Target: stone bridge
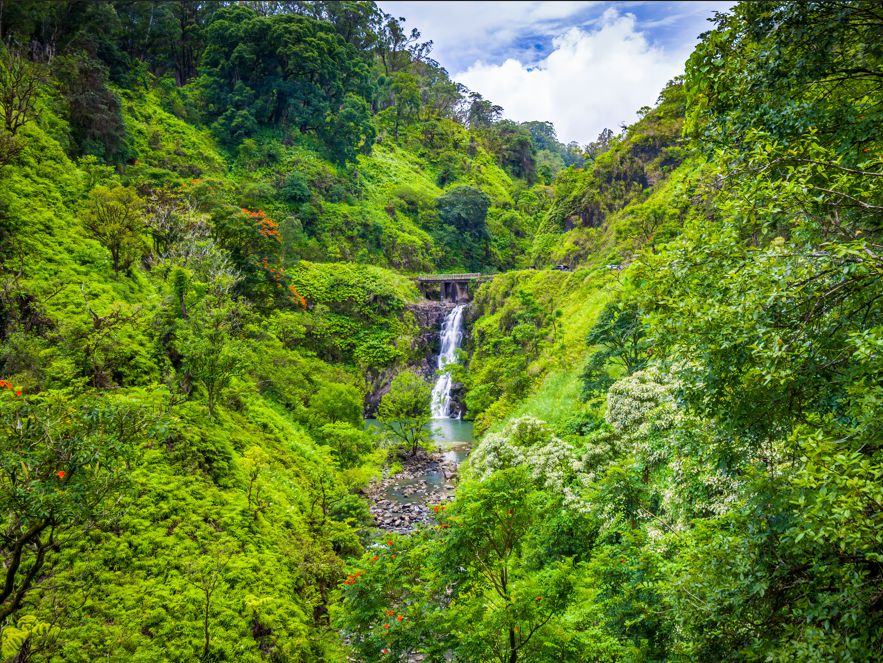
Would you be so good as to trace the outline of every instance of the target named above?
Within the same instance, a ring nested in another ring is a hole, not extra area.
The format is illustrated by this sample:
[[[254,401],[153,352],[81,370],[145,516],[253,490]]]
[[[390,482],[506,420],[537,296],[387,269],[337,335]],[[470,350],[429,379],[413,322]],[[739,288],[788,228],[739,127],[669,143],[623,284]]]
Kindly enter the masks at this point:
[[[458,274],[424,274],[417,277],[418,286],[426,299],[437,299],[444,302],[464,302],[470,300],[469,289],[472,284],[476,286],[482,282],[492,279],[494,275],[475,273],[462,273]]]

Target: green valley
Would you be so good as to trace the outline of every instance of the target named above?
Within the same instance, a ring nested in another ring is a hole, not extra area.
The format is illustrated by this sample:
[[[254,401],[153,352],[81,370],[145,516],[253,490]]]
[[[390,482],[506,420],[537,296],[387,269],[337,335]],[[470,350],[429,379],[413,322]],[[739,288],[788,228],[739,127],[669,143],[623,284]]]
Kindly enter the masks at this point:
[[[883,10],[872,1],[739,3],[716,15],[688,60],[635,121],[586,145],[560,140],[551,122],[505,120],[503,108],[457,82],[433,56],[433,42],[374,2],[138,0],[0,1],[0,508],[0,658],[5,661],[465,661],[873,661],[883,648]],[[446,396],[475,428],[466,460],[443,460],[429,433],[436,361],[448,352]],[[376,485],[400,474],[408,482],[430,466],[441,484],[397,529],[376,520]],[[476,274],[460,298],[418,279],[426,274]]]

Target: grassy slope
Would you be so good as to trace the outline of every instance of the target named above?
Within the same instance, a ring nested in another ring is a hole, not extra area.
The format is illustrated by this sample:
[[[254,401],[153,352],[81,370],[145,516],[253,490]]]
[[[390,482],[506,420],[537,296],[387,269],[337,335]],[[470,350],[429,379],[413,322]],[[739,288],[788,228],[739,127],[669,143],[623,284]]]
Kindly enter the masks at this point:
[[[498,428],[510,417],[530,415],[546,420],[563,433],[569,424],[590,408],[580,400],[580,376],[588,351],[584,338],[607,303],[615,299],[621,286],[618,266],[629,264],[644,246],[661,243],[676,235],[691,205],[702,203],[699,194],[706,170],[704,161],[687,155],[679,145],[684,103],[679,85],[664,91],[660,105],[628,129],[626,136],[586,168],[564,171],[557,184],[558,195],[535,237],[533,253],[536,260],[582,266],[572,273],[546,270],[513,272],[484,287],[476,299],[474,350],[465,384],[479,395],[466,395],[479,429]],[[506,338],[519,333],[514,324],[526,315],[537,329],[539,343],[513,343]],[[530,317],[526,312],[536,303],[539,313]],[[578,225],[565,231],[565,217]],[[590,219],[590,226],[580,225],[578,218]],[[524,375],[524,380],[512,378],[515,373]]]

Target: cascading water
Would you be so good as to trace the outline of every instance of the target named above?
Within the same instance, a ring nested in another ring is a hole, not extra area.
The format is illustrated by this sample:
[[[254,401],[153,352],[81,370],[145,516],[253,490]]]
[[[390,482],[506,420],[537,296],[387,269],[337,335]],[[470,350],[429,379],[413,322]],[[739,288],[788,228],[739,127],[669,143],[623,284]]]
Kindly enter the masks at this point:
[[[443,321],[441,329],[441,342],[437,368],[442,371],[447,364],[456,363],[456,351],[460,346],[462,338],[462,320],[466,304],[459,304],[453,308]],[[442,419],[450,417],[450,407],[452,380],[449,373],[442,373],[438,377],[432,392],[431,411],[432,419]]]

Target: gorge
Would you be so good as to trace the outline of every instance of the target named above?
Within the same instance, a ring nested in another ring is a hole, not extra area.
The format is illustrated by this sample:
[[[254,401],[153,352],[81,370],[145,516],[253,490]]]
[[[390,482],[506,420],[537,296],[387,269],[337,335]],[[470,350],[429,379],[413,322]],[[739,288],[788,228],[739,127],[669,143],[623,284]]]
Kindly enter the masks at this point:
[[[375,2],[138,0],[0,0],[0,563],[0,660],[4,663],[156,663],[377,663],[414,661],[568,663],[651,661],[876,661],[883,650],[883,17],[881,2],[597,3],[412,3],[460,22],[448,35],[473,40],[467,52],[491,59],[503,55],[507,17],[522,11],[521,36],[499,77],[518,73],[518,95],[542,103],[553,75],[579,123],[624,89],[645,100],[607,115],[597,139],[573,141],[544,117],[520,116],[453,79],[429,39]],[[652,60],[655,74],[672,79],[644,90],[627,74]],[[708,30],[678,32],[689,14]]]

